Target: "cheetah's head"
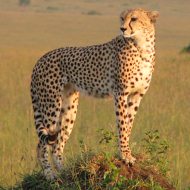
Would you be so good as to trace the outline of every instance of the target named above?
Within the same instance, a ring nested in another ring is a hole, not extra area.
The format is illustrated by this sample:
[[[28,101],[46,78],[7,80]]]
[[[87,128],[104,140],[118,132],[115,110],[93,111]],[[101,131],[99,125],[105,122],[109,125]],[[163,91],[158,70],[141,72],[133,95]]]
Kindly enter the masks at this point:
[[[155,23],[157,18],[159,15],[160,14],[156,11],[146,11],[142,9],[132,9],[134,10],[124,11],[122,12],[120,16],[121,24],[121,28],[120,28],[124,37],[127,38],[132,38],[136,39],[141,38],[146,35],[147,31],[149,33],[152,31],[154,31],[154,23]]]

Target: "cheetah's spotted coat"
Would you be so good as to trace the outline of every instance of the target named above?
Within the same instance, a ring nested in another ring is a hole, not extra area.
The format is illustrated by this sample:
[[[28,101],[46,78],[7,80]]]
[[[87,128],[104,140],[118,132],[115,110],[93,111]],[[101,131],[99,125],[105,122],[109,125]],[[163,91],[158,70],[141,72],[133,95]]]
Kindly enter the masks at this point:
[[[121,12],[121,28],[122,34],[109,42],[104,44],[84,47],[71,47],[56,49],[46,54],[39,59],[33,70],[31,85],[31,93],[34,112],[35,124],[39,139],[38,150],[38,158],[44,171],[45,175],[48,179],[54,179],[55,175],[49,160],[48,150],[51,146],[51,151],[56,169],[59,171],[62,169],[62,155],[66,141],[67,141],[72,130],[76,116],[79,94],[79,92],[84,92],[91,96],[100,97],[113,96],[115,101],[115,109],[119,134],[119,142],[121,157],[127,163],[133,164],[135,159],[131,154],[129,146],[129,137],[131,132],[133,121],[141,100],[143,96],[146,92],[149,86],[155,62],[155,34],[154,23],[158,14],[156,11],[150,12],[140,9]]]

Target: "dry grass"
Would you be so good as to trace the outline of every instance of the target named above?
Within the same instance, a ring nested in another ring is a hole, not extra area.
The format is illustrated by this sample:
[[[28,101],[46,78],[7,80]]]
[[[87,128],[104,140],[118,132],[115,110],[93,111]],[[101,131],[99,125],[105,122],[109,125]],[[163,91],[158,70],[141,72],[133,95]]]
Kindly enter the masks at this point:
[[[171,4],[167,1],[161,1],[156,3],[141,1],[134,1],[127,4],[125,0],[116,1],[105,1],[81,0],[74,4],[72,1],[62,3],[60,0],[52,1],[33,0],[31,5],[23,9],[17,6],[17,1],[0,1],[0,61],[0,140],[0,184],[13,184],[20,178],[19,173],[29,173],[37,166],[35,148],[37,140],[33,125],[33,121],[29,89],[31,70],[36,61],[42,54],[51,49],[63,46],[78,46],[101,43],[112,39],[119,31],[118,15],[121,10],[132,7],[145,7],[159,10],[161,14],[160,19],[157,25],[158,36],[157,41],[157,63],[150,90],[143,101],[135,123],[132,139],[132,145],[135,150],[140,147],[134,143],[138,143],[145,131],[154,128],[159,130],[171,143],[170,161],[172,165],[171,170],[171,174],[177,184],[178,189],[182,189],[189,185],[190,177],[190,164],[189,166],[190,151],[189,144],[190,124],[189,117],[190,109],[189,105],[190,93],[189,94],[190,84],[189,76],[190,70],[190,55],[184,54],[179,54],[180,50],[189,43],[190,36],[189,32],[190,26],[188,25],[190,13],[188,3],[189,2],[184,0],[182,4],[176,0]],[[67,155],[73,154],[77,153],[78,146],[78,141],[84,138],[87,144],[98,149],[96,130],[99,128],[109,128],[114,126],[114,117],[112,100],[97,100],[90,98],[81,97],[77,121],[70,140],[66,148]],[[46,7],[59,7],[56,11],[50,11]],[[93,15],[86,14],[93,10],[101,14]]]

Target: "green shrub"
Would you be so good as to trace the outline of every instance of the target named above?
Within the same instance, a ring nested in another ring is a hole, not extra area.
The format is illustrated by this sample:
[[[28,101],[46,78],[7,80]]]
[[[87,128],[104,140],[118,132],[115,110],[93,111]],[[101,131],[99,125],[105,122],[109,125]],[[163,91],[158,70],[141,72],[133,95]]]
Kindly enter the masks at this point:
[[[95,10],[91,10],[86,13],[88,15],[101,15],[101,13]]]
[[[147,165],[152,165],[150,166],[158,167],[160,171],[163,175],[166,175],[169,170],[169,162],[167,158],[168,158],[169,145],[167,141],[161,138],[159,133],[158,130],[153,130],[155,131],[149,131],[145,133],[146,137],[143,140],[143,144],[146,152],[147,160],[146,158]]]
[[[53,11],[51,12],[55,11],[58,11],[60,9],[58,7],[50,6],[49,5],[46,9],[49,11]]]
[[[30,4],[30,0],[19,0],[19,5],[22,6],[26,6]]]
[[[190,53],[190,43],[189,45],[183,48],[181,52],[184,53]]]

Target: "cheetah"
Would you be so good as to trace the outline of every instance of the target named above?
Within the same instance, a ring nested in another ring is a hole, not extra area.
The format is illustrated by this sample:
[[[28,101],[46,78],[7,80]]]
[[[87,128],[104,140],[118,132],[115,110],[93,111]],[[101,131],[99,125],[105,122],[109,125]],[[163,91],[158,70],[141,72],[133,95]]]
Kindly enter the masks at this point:
[[[102,98],[111,96],[114,100],[115,108],[116,122],[118,130],[120,157],[126,164],[133,165],[135,160],[131,153],[129,146],[129,140],[135,116],[142,98],[147,91],[149,87],[155,63],[155,23],[159,13],[156,11],[148,11],[141,9],[132,9],[134,10],[123,11],[120,16],[120,24],[121,35],[120,35],[108,42],[103,44],[84,47],[68,47],[56,49],[49,52],[39,59],[33,69],[31,84],[31,95],[34,113],[35,125],[39,139],[37,150],[37,156],[46,178],[52,180],[57,178],[57,174],[63,169],[63,150],[72,130],[76,116],[79,97],[79,92],[92,96]],[[50,154],[52,157],[52,163],[49,159]],[[55,173],[54,167],[57,171]]]

